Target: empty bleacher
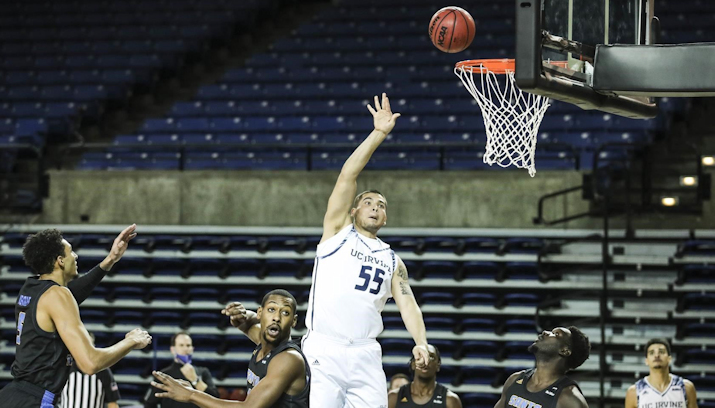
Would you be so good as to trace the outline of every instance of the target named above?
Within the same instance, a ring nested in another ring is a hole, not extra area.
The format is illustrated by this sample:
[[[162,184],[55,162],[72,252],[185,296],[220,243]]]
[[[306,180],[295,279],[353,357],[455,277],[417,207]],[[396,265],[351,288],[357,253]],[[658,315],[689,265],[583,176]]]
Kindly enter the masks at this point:
[[[404,113],[393,133],[368,165],[369,169],[446,170],[491,169],[481,161],[485,142],[484,125],[479,109],[453,73],[454,63],[459,59],[508,57],[513,55],[514,38],[513,3],[508,1],[493,2],[469,1],[459,5],[472,12],[477,22],[477,33],[472,47],[457,56],[441,53],[432,46],[424,32],[425,23],[440,5],[430,1],[394,1],[378,6],[374,2],[348,1],[326,8],[294,31],[291,36],[277,40],[268,52],[252,55],[243,66],[229,70],[217,82],[202,86],[192,100],[177,102],[166,116],[147,120],[136,133],[116,136],[115,146],[106,151],[85,153],[79,165],[80,169],[209,169],[312,170],[339,169],[343,160],[372,128],[372,121],[365,108],[372,95],[386,92],[393,97],[393,109]],[[656,132],[665,130],[672,112],[686,109],[688,101],[665,98],[662,113],[657,119],[645,121],[625,119],[601,112],[585,111],[566,103],[555,101],[541,124],[536,160],[538,169],[568,170],[592,168],[594,151],[602,144],[616,142],[649,143]],[[665,5],[659,15],[664,21],[681,20],[683,13]],[[602,158],[619,157],[619,152],[604,151]]]

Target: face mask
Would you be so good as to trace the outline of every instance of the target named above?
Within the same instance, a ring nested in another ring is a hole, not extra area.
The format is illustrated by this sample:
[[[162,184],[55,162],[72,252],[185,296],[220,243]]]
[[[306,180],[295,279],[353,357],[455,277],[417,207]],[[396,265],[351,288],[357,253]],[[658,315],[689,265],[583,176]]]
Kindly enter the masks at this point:
[[[177,353],[176,357],[179,361],[185,364],[191,364],[192,362],[192,355],[178,355]]]

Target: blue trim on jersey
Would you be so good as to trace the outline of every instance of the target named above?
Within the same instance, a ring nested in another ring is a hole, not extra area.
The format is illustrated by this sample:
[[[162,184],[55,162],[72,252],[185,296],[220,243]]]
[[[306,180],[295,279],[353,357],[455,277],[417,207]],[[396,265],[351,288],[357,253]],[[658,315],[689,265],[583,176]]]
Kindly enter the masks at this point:
[[[645,377],[637,381],[635,385],[636,385],[637,404],[638,407],[640,395],[643,390],[647,388],[651,390],[657,394],[662,397],[666,395],[674,386],[680,386],[681,388],[686,405],[687,407],[687,395],[683,378],[674,374],[670,374],[671,376],[671,381],[666,389],[662,393],[655,388],[646,381]]]
[[[313,296],[311,310],[311,329],[313,330],[315,329],[314,324],[315,299],[316,293],[317,293],[315,289],[317,280],[317,274],[319,259],[321,258],[316,257],[314,266],[313,275],[313,280],[312,284],[313,292]]]
[[[357,236],[359,241],[372,252],[374,252],[372,248],[365,242],[362,239],[359,235]]]
[[[673,385],[676,386],[680,386],[682,391],[686,406],[687,408],[687,402],[688,400],[684,381],[682,377],[672,374],[671,374],[673,378]]]
[[[358,240],[364,245],[373,253],[382,252],[380,251],[390,250],[390,247],[388,246],[385,248],[376,249],[374,250],[363,240],[362,239],[358,233]],[[377,241],[381,243],[385,243],[379,240]]]
[[[647,386],[644,379],[641,379],[636,382],[635,387],[636,385],[636,398],[637,396],[636,406],[639,408],[641,391],[643,390],[643,388]]]
[[[45,390],[44,394],[43,395],[40,408],[53,408],[54,406],[54,402],[55,394],[51,392]]]
[[[333,255],[334,254],[342,248],[342,247],[346,242],[350,235],[351,234],[354,232],[356,233],[356,232],[353,227],[349,233],[348,233],[344,239],[334,251],[326,255],[319,258],[319,259],[323,259]]]
[[[394,250],[393,252],[392,250],[391,255],[393,262],[393,269],[392,267],[393,274],[396,270],[396,258]]]

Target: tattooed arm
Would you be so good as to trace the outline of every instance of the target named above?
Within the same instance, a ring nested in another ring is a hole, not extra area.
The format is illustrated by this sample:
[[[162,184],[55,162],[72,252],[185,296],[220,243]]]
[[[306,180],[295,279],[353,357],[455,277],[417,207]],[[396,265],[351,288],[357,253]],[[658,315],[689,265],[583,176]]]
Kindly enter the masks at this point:
[[[413,353],[417,367],[421,367],[426,366],[429,362],[429,354],[427,348],[426,330],[423,319],[422,313],[417,303],[408,281],[408,273],[403,261],[398,257],[397,269],[392,278],[392,293],[408,332],[412,335],[416,345],[413,349]]]

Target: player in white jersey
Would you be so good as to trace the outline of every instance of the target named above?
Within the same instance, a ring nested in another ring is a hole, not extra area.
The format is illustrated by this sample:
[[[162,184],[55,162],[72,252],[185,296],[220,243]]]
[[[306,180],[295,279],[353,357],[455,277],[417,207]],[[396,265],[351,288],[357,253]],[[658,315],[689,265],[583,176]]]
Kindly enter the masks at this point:
[[[697,408],[696,391],[692,382],[679,376],[670,373],[669,368],[671,360],[671,347],[666,339],[652,339],[647,343],[645,351],[646,355],[645,363],[649,368],[649,375],[638,381],[628,389],[625,401],[625,408]]]
[[[356,196],[357,178],[374,152],[393,128],[400,114],[392,113],[387,95],[383,94],[381,102],[376,95],[373,107],[367,106],[374,119],[374,129],[370,134],[345,162],[329,200],[323,223],[323,235],[317,249],[306,321],[308,331],[303,340],[303,351],[309,362],[313,374],[310,399],[312,408],[374,408],[387,407],[386,377],[382,368],[381,348],[376,338],[383,330],[381,313],[388,298],[394,298],[407,329],[416,343],[413,353],[419,367],[425,367],[429,359],[424,321],[409,284],[405,265],[389,246],[375,236],[379,229],[386,224],[387,201],[383,195],[375,190],[367,191]]]

